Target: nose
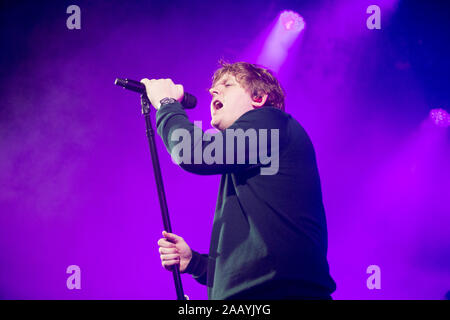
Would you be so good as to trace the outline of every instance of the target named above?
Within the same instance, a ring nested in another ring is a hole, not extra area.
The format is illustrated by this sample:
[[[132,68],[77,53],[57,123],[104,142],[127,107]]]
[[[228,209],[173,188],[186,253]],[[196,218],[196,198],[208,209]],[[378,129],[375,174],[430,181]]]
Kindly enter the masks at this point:
[[[211,88],[209,91],[212,96],[217,95],[219,93],[217,88]]]

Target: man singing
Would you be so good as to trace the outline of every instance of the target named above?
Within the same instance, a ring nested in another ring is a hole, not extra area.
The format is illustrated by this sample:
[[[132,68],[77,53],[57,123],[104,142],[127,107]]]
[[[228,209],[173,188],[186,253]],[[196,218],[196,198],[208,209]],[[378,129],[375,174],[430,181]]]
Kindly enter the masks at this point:
[[[194,133],[200,129],[190,122],[180,103],[184,93],[182,85],[176,85],[169,79],[151,80],[143,79],[150,102],[157,109],[156,118],[157,131],[169,152],[184,170],[198,174],[222,174],[215,213],[209,253],[201,254],[191,249],[182,237],[164,231],[158,245],[163,267],[170,271],[174,265],[179,266],[181,272],[191,274],[200,283],[208,286],[208,299],[331,299],[331,293],[335,291],[336,285],[329,273],[327,258],[327,229],[319,176],[313,146],[307,134],[298,122],[284,111],[284,93],[278,81],[269,70],[253,64],[242,62],[230,64],[222,62],[220,67],[214,74],[211,89],[211,125],[218,129],[217,133],[210,134],[201,132],[196,139]],[[182,155],[172,152],[179,147],[179,131],[190,133],[189,150],[184,149]],[[211,157],[193,157],[200,154]]]

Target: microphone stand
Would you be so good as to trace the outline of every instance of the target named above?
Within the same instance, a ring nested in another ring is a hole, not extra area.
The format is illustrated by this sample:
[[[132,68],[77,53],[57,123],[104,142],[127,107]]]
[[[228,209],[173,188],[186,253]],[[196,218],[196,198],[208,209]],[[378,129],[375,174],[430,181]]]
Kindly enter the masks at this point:
[[[164,228],[167,232],[172,233],[167,204],[164,189],[161,172],[159,160],[156,147],[155,138],[155,133],[152,126],[151,122],[150,113],[150,102],[146,94],[142,94],[141,97],[142,114],[144,115],[146,126],[146,133],[148,138],[150,149],[151,156],[157,188],[159,200],[162,216]],[[184,296],[179,267],[177,264],[172,271],[176,290],[177,300],[186,300],[188,296]]]

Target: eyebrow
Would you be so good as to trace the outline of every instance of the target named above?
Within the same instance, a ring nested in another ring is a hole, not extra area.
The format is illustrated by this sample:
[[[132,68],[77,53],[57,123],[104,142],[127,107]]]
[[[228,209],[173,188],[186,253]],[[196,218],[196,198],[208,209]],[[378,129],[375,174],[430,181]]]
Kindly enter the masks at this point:
[[[220,81],[216,82],[216,84],[211,87],[208,89],[207,89],[208,91],[212,89],[213,87],[214,89],[214,86],[222,84],[224,84],[229,81],[230,81],[230,78],[228,77],[226,78],[225,78]]]

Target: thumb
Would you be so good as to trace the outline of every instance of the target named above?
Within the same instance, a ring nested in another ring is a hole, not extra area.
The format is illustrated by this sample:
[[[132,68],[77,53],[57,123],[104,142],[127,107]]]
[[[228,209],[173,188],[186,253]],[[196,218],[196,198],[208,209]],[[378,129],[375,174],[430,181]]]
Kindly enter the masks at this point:
[[[174,243],[178,243],[178,242],[183,239],[179,236],[175,234],[166,232],[167,231],[163,231],[163,233],[162,233],[165,238]]]
[[[180,98],[176,99],[180,102],[183,100],[184,96],[184,89],[183,85],[179,84],[177,86],[176,84],[177,90],[177,96]]]

